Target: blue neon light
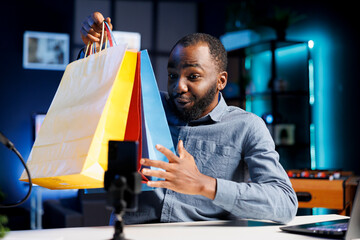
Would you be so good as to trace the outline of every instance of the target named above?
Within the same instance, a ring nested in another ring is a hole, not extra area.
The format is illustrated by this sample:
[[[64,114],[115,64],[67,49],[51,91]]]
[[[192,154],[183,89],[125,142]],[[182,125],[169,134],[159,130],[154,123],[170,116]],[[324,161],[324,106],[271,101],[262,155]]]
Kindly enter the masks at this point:
[[[308,42],[308,46],[311,50],[314,46],[314,41],[313,40],[309,40]]]

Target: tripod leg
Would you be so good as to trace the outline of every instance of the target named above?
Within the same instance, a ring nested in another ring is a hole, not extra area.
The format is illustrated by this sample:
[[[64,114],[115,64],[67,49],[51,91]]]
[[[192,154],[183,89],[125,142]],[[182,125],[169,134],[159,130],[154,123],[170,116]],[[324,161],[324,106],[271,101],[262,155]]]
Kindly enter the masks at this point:
[[[125,240],[125,237],[123,232],[124,226],[122,216],[122,214],[116,214],[116,217],[117,219],[115,223],[115,231],[113,236],[113,240]]]

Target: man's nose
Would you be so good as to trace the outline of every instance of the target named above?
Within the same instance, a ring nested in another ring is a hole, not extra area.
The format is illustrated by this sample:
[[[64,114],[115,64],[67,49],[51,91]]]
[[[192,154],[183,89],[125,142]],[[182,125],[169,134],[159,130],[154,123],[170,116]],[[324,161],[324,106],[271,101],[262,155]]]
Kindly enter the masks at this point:
[[[175,89],[177,93],[183,93],[188,91],[187,83],[187,79],[184,77],[179,77],[177,83],[176,81]]]

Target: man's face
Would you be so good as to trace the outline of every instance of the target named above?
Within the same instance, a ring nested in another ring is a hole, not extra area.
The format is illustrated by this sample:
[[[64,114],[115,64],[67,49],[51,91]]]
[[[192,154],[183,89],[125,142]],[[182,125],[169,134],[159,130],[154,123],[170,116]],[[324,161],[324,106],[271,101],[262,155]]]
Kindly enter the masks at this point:
[[[207,44],[201,43],[193,46],[184,47],[180,45],[176,46],[171,53],[168,63],[168,93],[181,118],[186,121],[194,120],[204,116],[210,112],[218,103],[218,92],[219,94],[218,82],[219,74],[217,66],[211,57]]]

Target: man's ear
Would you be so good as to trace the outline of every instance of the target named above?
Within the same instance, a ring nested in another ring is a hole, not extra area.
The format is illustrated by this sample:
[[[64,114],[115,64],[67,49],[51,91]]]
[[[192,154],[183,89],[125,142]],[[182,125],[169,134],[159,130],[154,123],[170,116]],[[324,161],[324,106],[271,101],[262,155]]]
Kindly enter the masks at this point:
[[[225,71],[221,72],[219,74],[217,85],[218,90],[220,91],[224,89],[227,83],[227,81],[228,73]]]

